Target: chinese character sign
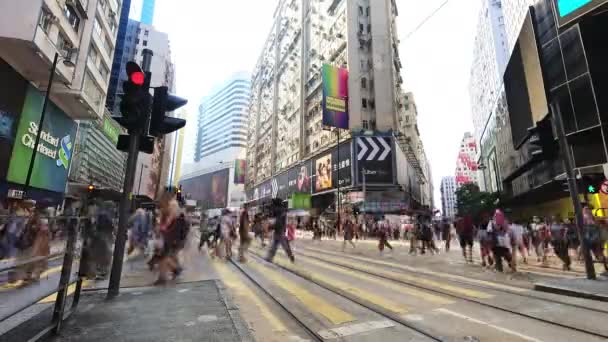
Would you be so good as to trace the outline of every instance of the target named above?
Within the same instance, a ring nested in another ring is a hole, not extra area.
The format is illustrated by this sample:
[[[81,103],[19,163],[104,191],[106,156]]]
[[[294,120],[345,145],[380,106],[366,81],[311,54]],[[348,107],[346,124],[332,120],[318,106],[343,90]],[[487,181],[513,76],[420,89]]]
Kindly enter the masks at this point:
[[[335,67],[324,63],[322,71],[323,93],[323,100],[322,104],[323,112],[323,125],[345,129],[349,129],[348,104],[348,69]]]

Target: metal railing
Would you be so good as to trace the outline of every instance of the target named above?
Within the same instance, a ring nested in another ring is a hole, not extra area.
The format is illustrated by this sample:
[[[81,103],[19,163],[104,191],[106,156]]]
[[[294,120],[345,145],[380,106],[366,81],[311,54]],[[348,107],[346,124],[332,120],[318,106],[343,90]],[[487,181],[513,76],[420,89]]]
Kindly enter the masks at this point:
[[[13,265],[7,266],[0,268],[0,273],[15,271],[29,264],[38,263],[36,262],[54,260],[63,255],[61,270],[59,281],[57,288],[48,291],[40,295],[33,296],[29,301],[26,301],[21,305],[16,306],[13,311],[0,318],[0,323],[37,303],[51,295],[57,294],[54,304],[52,318],[48,325],[28,341],[36,341],[46,337],[53,333],[57,333],[61,330],[62,322],[74,312],[78,305],[83,285],[84,275],[86,265],[84,239],[80,245],[80,256],[78,260],[79,268],[76,278],[72,280],[71,276],[75,257],[78,253],[79,246],[78,241],[83,237],[84,223],[88,222],[88,218],[76,216],[41,217],[49,220],[49,229],[53,225],[62,224],[65,241],[65,248],[59,252],[51,253],[47,256],[39,256],[15,262]],[[66,306],[69,286],[76,284],[70,308],[66,312]],[[5,224],[13,217],[0,215],[0,224]]]

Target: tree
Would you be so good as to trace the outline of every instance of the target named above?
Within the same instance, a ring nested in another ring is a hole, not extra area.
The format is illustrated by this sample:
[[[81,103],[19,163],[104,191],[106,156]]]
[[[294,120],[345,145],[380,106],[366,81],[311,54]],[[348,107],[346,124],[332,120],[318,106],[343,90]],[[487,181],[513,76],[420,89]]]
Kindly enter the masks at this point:
[[[463,217],[467,215],[471,216],[476,225],[482,220],[484,214],[491,214],[497,207],[499,200],[499,193],[482,192],[476,184],[472,183],[462,185],[456,192],[458,216]]]

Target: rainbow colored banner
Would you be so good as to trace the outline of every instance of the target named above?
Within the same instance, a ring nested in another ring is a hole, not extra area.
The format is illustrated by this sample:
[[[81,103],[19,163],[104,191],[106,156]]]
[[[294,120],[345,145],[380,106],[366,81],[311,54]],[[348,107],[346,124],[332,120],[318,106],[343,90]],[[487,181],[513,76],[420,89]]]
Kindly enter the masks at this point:
[[[323,96],[322,104],[323,112],[323,125],[345,129],[349,129],[348,102],[348,70],[344,68],[339,68],[328,64],[324,64],[322,70]]]
[[[235,162],[234,180],[234,184],[245,184],[246,173],[247,165],[246,160],[237,159]]]

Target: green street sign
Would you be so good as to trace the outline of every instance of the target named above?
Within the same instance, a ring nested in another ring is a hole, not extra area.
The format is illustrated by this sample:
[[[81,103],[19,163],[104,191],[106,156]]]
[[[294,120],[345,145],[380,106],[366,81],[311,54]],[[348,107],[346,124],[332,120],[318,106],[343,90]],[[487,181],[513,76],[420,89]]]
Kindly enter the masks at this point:
[[[114,123],[112,119],[107,117],[104,117],[103,122],[102,129],[104,133],[110,140],[113,144],[117,144],[119,136],[121,132],[116,123]]]

